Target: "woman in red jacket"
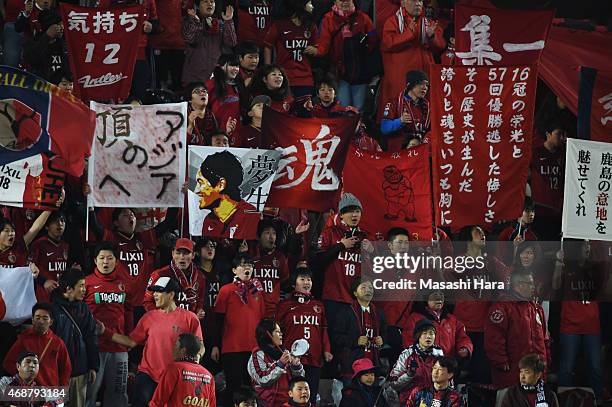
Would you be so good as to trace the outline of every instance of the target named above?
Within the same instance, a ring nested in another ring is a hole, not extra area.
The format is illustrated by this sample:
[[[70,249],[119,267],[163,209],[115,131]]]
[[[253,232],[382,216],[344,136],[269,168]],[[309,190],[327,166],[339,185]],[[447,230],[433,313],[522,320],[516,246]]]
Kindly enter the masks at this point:
[[[465,358],[469,357],[473,350],[473,346],[471,340],[466,334],[465,327],[454,315],[450,313],[444,302],[444,293],[441,291],[431,291],[427,297],[427,301],[417,302],[413,305],[413,311],[408,318],[403,335],[404,348],[410,346],[413,342],[413,337],[407,334],[412,332],[416,323],[423,319],[431,320],[436,329],[435,344],[442,348],[444,355]]]
[[[305,372],[299,358],[291,355],[288,350],[282,350],[282,332],[279,325],[272,319],[262,319],[258,325],[255,333],[258,346],[252,353],[247,368],[257,394],[258,406],[263,407],[281,407],[286,400],[289,388],[289,382],[292,377],[304,376]]]

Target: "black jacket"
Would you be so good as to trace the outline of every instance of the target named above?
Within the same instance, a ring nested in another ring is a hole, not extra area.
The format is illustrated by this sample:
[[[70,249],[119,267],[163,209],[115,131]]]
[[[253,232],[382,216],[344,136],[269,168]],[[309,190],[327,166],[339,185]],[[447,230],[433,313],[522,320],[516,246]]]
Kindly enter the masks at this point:
[[[55,293],[52,295],[53,315],[53,323],[52,328],[53,332],[63,340],[67,348],[72,365],[72,377],[80,376],[91,370],[97,371],[99,367],[99,354],[97,342],[96,327],[96,322],[86,303],[82,301],[75,301],[71,302],[60,296]],[[66,313],[68,311],[78,325],[78,329]]]
[[[347,304],[339,310],[335,319],[335,323],[329,327],[332,352],[337,358],[337,360],[340,364],[341,373],[345,375],[352,373],[352,363],[357,359],[364,357],[365,347],[358,345],[358,338],[365,334],[362,324],[363,312],[361,307],[356,301],[351,304]],[[378,310],[374,304],[370,302],[370,311],[375,324],[374,329],[373,337],[380,336],[383,338],[383,343],[385,343],[387,330],[386,323],[382,310]],[[379,348],[371,347],[374,357],[373,364],[379,365]]]
[[[339,407],[375,407],[386,407],[387,405],[383,393],[382,395],[381,387],[376,385],[370,386],[366,386],[354,379],[348,386],[343,389],[342,394],[342,398]]]

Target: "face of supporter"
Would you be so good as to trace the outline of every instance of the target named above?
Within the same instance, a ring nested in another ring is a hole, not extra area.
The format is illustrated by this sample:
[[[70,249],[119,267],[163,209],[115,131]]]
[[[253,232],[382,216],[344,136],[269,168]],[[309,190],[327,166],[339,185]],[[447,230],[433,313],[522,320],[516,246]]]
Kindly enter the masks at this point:
[[[529,368],[522,368],[519,373],[519,377],[521,385],[530,386],[534,386],[541,377],[542,373],[536,373],[533,369]]]
[[[257,103],[252,106],[250,111],[249,112],[249,116],[252,117],[256,118],[261,119],[263,115],[264,103]]]
[[[45,334],[49,329],[53,321],[52,320],[51,316],[47,310],[38,309],[34,314],[32,319],[33,327],[34,331],[40,334]]]
[[[67,288],[66,293],[67,299],[71,301],[80,301],[84,298],[86,291],[85,281],[86,280],[82,279],[77,282],[77,283],[74,288],[70,287]]]
[[[309,384],[305,381],[301,382],[298,382],[294,384],[292,389],[289,390],[289,396],[295,403],[300,404],[307,404],[310,398],[310,393]]]
[[[133,234],[136,226],[136,217],[133,211],[129,209],[122,209],[120,212],[118,217],[114,224],[118,231],[122,233],[129,234]]]
[[[333,102],[335,98],[335,90],[331,87],[325,84],[323,84],[319,87],[318,92],[318,96],[321,101],[326,104],[329,104]]]
[[[109,274],[114,271],[116,264],[117,259],[114,254],[111,250],[101,250],[98,254],[95,259],[95,263],[97,268],[100,273],[105,274]]]
[[[206,88],[202,87],[197,87],[192,90],[191,97],[191,102],[197,106],[206,106],[208,102],[208,92]]]
[[[215,256],[216,250],[216,246],[214,242],[210,241],[205,245],[200,248],[200,257],[205,260],[213,260]]]
[[[220,147],[229,147],[229,142],[228,137],[224,134],[216,134],[211,137],[211,146]]]
[[[374,293],[374,289],[372,284],[369,280],[360,284],[355,291],[354,294],[357,299],[366,302],[368,302],[372,300]]]
[[[295,287],[296,292],[297,292],[305,294],[309,294],[312,288],[312,279],[310,276],[306,275],[301,275],[296,278]]]
[[[529,275],[530,276],[523,277],[514,282],[513,288],[522,298],[529,299],[533,298],[535,291],[535,286],[533,276]]]
[[[429,86],[429,82],[427,81],[422,81],[414,86],[411,91],[417,98],[422,99],[426,97]]]
[[[419,338],[418,342],[422,349],[423,348],[428,348],[432,346],[434,344],[436,333],[435,329],[430,327],[424,330],[419,337]]]
[[[4,247],[8,248],[12,247],[15,241],[15,232],[14,228],[10,225],[5,225],[4,230],[3,228],[0,232],[0,248]]]
[[[259,243],[261,247],[267,250],[272,250],[275,246],[277,236],[276,235],[276,231],[272,228],[267,228],[265,229],[264,229],[259,239]]]
[[[527,224],[532,224],[534,220],[535,216],[535,210],[531,209],[525,209],[527,210],[523,210],[521,219],[522,223]]]
[[[17,364],[17,368],[19,375],[24,381],[29,382],[33,381],[36,377],[38,373],[39,369],[39,362],[37,357],[33,356],[29,356],[25,358],[21,361],[22,362]]]
[[[250,71],[253,71],[257,69],[259,62],[259,54],[257,53],[251,53],[239,57],[240,65],[243,68]]]
[[[169,306],[173,300],[174,296],[174,292],[168,293],[158,292],[154,292],[153,295],[156,307],[156,308],[161,309],[163,309]]]
[[[263,81],[269,90],[273,90],[281,88],[282,85],[284,80],[284,77],[281,71],[277,69],[274,69],[274,70],[264,77]]]
[[[533,247],[528,247],[519,254],[521,265],[524,267],[529,267],[534,263],[536,255]]]
[[[49,236],[50,237],[55,240],[60,240],[65,230],[65,218],[61,217],[55,220],[51,223],[47,225],[47,232]]]
[[[280,326],[277,324],[275,327],[274,331],[271,332],[272,342],[273,345],[278,346],[282,345],[283,334],[282,333]]]
[[[360,377],[360,382],[367,386],[372,386],[374,383],[376,378],[374,372],[367,372],[369,373],[362,374]]]
[[[194,258],[194,254],[188,250],[180,248],[182,249],[173,249],[172,254],[172,258],[177,267],[182,270],[186,270],[191,264]]]
[[[562,146],[562,144],[564,144],[566,140],[566,136],[565,132],[561,129],[556,129],[551,132],[547,132],[546,135],[547,143],[554,148],[558,148]]]
[[[409,15],[413,17],[419,16],[421,14],[423,7],[423,0],[402,0],[401,4]]]
[[[228,79],[232,80],[236,78],[239,72],[240,66],[238,65],[231,65],[226,63],[223,67],[223,69],[227,75],[227,79]]]
[[[58,86],[59,88],[64,90],[70,93],[72,93],[73,89],[73,82],[66,79],[62,79],[59,83]]]
[[[255,400],[248,400],[246,401],[240,402],[240,404],[238,405],[234,404],[234,407],[257,407],[257,401]]]
[[[214,188],[208,180],[202,174],[199,170],[196,177],[196,186],[195,193],[200,196],[200,209],[204,209],[209,207],[222,198],[224,196],[220,193],[224,189],[225,183],[225,179],[220,180]]]
[[[353,6],[354,8],[354,4],[353,0],[336,0],[336,5],[340,10],[345,11],[349,11]]]
[[[410,139],[407,145],[407,149],[409,149],[417,146],[421,144],[421,141],[417,138],[413,138],[411,139]]]
[[[244,281],[248,281],[251,277],[253,272],[253,265],[251,264],[242,263],[241,265],[232,269],[234,274],[238,277],[238,279],[244,282]]]
[[[430,294],[427,302],[428,308],[437,312],[440,312],[444,304],[444,294],[440,292],[435,292],[431,294]]]
[[[397,235],[388,244],[391,254],[406,253],[409,249],[409,237],[406,235]]]
[[[480,247],[484,247],[486,242],[486,239],[484,231],[479,227],[475,227],[474,229],[473,227],[471,234],[473,243]]]
[[[440,366],[439,362],[436,362],[432,368],[432,379],[433,383],[440,384],[444,384],[448,383],[451,378],[452,378],[453,374],[448,372],[448,368]]]
[[[213,0],[201,0],[199,4],[199,12],[202,16],[206,17],[210,17],[214,14],[215,8],[215,1]]]
[[[349,211],[341,213],[340,217],[343,222],[348,226],[351,227],[355,227],[359,224],[361,217],[362,214],[361,209],[358,208],[351,211]]]

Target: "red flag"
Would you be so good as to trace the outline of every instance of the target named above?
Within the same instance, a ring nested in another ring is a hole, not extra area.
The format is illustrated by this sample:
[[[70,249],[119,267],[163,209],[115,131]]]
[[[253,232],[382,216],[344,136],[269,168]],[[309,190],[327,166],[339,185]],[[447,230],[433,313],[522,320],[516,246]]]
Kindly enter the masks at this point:
[[[381,240],[385,240],[387,231],[393,227],[401,227],[409,230],[412,240],[428,240],[432,238],[432,214],[429,163],[429,145],[425,144],[413,148],[397,152],[373,153],[363,151],[353,146],[350,147],[343,173],[343,191],[353,193],[363,205],[363,213],[360,225]]]
[[[512,10],[489,8],[458,4],[455,9],[455,44],[457,64],[470,65],[529,65],[537,63],[543,50],[554,15],[554,10],[534,11]]]
[[[262,131],[267,139],[266,145],[276,148],[281,147],[283,152],[276,177],[265,206],[289,208],[301,208],[317,211],[325,211],[334,207],[340,195],[342,170],[350,142],[355,132],[358,121],[358,116],[349,117],[304,119],[291,116],[266,108],[263,116]]]
[[[75,6],[60,3],[71,68],[75,78],[75,93],[84,100],[106,101],[111,100],[117,101],[126,99],[130,91],[132,79],[144,17],[144,11],[142,6],[137,6],[110,8],[91,8]]]
[[[433,172],[434,194],[437,205],[436,221],[438,225],[449,225],[454,229],[473,224],[489,225],[498,221],[518,218],[521,213],[531,155],[533,116],[537,73],[533,67],[518,66],[500,67],[470,67],[462,66],[448,67],[433,65],[430,70],[431,90]]]
[[[592,68],[582,67],[581,71],[579,103],[578,104],[578,137],[595,141],[612,142],[612,71],[601,71]]]
[[[4,112],[0,117],[0,165],[25,159],[43,153],[53,156],[53,166],[77,177],[82,175],[86,158],[90,153],[95,123],[94,113],[77,98],[32,74],[11,67],[1,66],[0,71],[0,110]]]

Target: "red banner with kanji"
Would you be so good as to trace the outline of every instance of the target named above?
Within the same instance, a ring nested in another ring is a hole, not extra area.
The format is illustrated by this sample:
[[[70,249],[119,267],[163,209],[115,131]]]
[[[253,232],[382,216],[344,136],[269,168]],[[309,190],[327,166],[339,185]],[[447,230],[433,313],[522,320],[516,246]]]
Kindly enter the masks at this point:
[[[612,71],[602,71],[592,68],[582,67],[580,75],[580,84],[578,110],[578,137],[595,141],[612,142]]]
[[[128,97],[133,78],[133,74],[144,17],[144,10],[142,6],[137,6],[110,8],[91,8],[75,6],[60,3],[71,69],[74,76],[75,92],[81,99],[88,101],[122,101]]]
[[[455,44],[457,64],[461,65],[528,65],[537,63],[544,48],[554,15],[554,10],[533,11],[511,10],[457,4],[455,10]]]
[[[355,132],[359,116],[331,118],[297,118],[266,108],[263,115],[262,130],[265,140],[265,145],[283,150],[277,173],[265,206],[287,208],[301,208],[317,211],[325,211],[335,207],[341,191],[341,176],[350,142]]]
[[[364,206],[360,226],[381,240],[386,239],[388,230],[394,227],[401,227],[409,231],[411,240],[430,240],[432,236],[432,215],[429,161],[429,145],[425,144],[413,148],[396,152],[366,152],[353,146],[350,147],[343,173],[343,191],[353,193]]]
[[[515,219],[521,215],[531,155],[533,119],[537,72],[533,66],[483,67],[450,66],[432,65],[430,70],[431,92],[433,183],[437,225],[449,225],[454,230],[470,224],[490,225],[501,220]]]

